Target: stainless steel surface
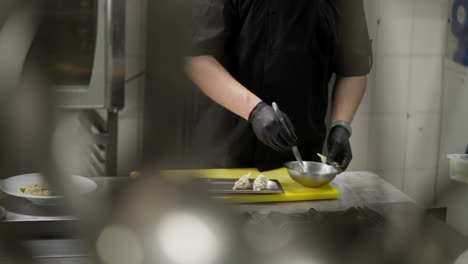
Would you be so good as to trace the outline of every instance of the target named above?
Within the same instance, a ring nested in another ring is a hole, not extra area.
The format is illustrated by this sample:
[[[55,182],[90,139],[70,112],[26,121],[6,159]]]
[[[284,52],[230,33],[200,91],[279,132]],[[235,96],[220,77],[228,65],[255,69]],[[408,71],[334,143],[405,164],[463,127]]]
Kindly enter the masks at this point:
[[[96,25],[96,40],[94,44],[94,57],[90,82],[89,85],[76,85],[54,86],[57,92],[57,97],[58,107],[76,109],[91,109],[104,108],[106,105],[106,78],[105,74],[106,64],[106,51],[108,44],[106,38],[106,11],[107,0],[96,0],[97,4]]]
[[[252,189],[254,179],[249,179],[251,185],[249,189],[243,190],[233,190],[234,183],[239,179],[215,179],[201,178],[194,181],[203,183],[209,192],[217,194],[232,194],[236,195],[245,194],[280,194],[285,193],[279,181],[273,179],[269,179],[267,189],[265,190],[256,191]]]
[[[94,47],[94,58],[91,69],[92,73],[88,85],[52,85],[57,92],[58,107],[73,108],[99,108],[108,107],[110,111],[107,126],[107,135],[97,139],[106,141],[105,170],[101,174],[98,170],[97,175],[117,175],[117,146],[118,116],[116,110],[121,109],[124,105],[125,65],[125,44],[125,10],[126,0],[93,0],[97,7],[96,15],[96,43],[85,43]],[[0,30],[0,61],[9,61],[0,65],[0,76],[6,87],[16,87],[23,71],[23,67],[38,30],[39,21],[36,1],[24,1],[24,4],[18,4],[8,15]],[[93,28],[83,28],[79,32],[94,32]]]
[[[333,166],[324,163],[312,162],[307,161],[302,163],[306,169],[302,169],[298,162],[289,162],[285,163],[285,167],[286,167],[291,178],[302,185],[306,187],[318,187],[328,183],[332,181],[340,171]]]
[[[415,201],[381,177],[372,172],[346,172],[339,174],[331,184],[333,186],[339,190],[340,194],[338,200],[326,200],[314,201],[292,202],[279,203],[257,204],[234,205],[241,211],[254,212],[284,212],[289,213],[306,212],[311,208],[321,211],[340,211],[348,209],[352,207],[358,207],[381,204],[383,205],[408,203],[415,205]]]
[[[101,115],[94,109],[84,110],[79,112],[78,119],[81,128],[80,133],[83,133],[87,135],[87,137],[92,137],[96,144],[106,144],[107,140],[107,123]]]
[[[125,28],[126,0],[106,0],[106,22],[105,26],[106,30],[106,51],[105,55],[106,65],[106,108],[114,111],[122,109],[124,105],[125,77]]]
[[[107,143],[106,148],[105,171],[106,175],[114,176],[117,175],[118,136],[118,111],[124,107],[125,85],[125,38],[126,0],[106,0],[106,51],[105,55],[106,65],[106,94],[107,122]]]
[[[25,247],[31,249],[35,258],[38,258],[40,263],[67,263],[71,264],[86,263],[93,263],[91,258],[88,257],[92,254],[89,247],[85,241],[76,239],[47,239],[45,240],[29,240],[23,242]],[[11,260],[7,259],[10,256],[0,250],[0,264],[7,263],[11,264]]]
[[[1,205],[7,210],[6,220],[26,220],[31,221],[38,220],[36,221],[45,220],[49,221],[56,220],[54,221],[63,220],[69,220],[74,219],[69,212],[65,211],[62,206],[46,205],[41,205],[33,203],[25,199],[11,196],[7,196],[0,200]]]
[[[107,141],[106,148],[105,167],[105,171],[106,175],[113,176],[117,176],[117,165],[118,143],[118,112],[114,111],[108,111],[107,116]]]
[[[288,127],[284,119],[278,106],[274,101],[272,104],[272,105],[275,112],[280,120],[280,121],[290,136],[292,136],[291,132],[290,132]],[[293,146],[292,149],[292,151],[297,161],[299,162],[301,171],[303,172],[306,171],[306,168],[303,162],[303,160],[297,147],[298,146]]]
[[[256,211],[267,212],[275,211],[282,212],[307,212],[311,207],[317,210],[330,211],[336,211],[345,210],[352,207],[365,206],[371,204],[389,204],[408,203],[415,204],[414,200],[374,173],[366,172],[344,172],[336,177],[336,178],[331,184],[340,191],[340,197],[336,200],[307,201],[299,202],[265,203],[253,204],[236,204],[231,206],[239,210],[252,212]],[[8,210],[6,221],[50,221],[68,219],[73,219],[72,217],[62,214],[53,214],[49,211],[42,211],[35,213],[30,210],[40,210],[42,207],[33,206],[34,209],[30,208],[31,204],[24,199],[4,200],[10,198],[0,192],[0,207],[6,202],[11,203],[15,206],[16,213]],[[127,183],[130,178],[124,177],[96,177],[94,179],[98,185],[98,193],[106,192],[118,185],[122,185]]]
[[[90,109],[105,108],[115,110],[120,110],[124,105],[125,67],[125,27],[126,1],[122,0],[93,0],[89,5],[91,11],[95,13],[95,28],[91,28],[75,29],[77,30],[95,33],[95,43],[85,43],[82,45],[90,45],[94,47],[94,56],[90,70],[91,72],[89,83],[71,84],[56,84],[52,86],[57,92],[58,106],[62,108],[83,109]],[[91,9],[95,4],[97,6],[96,10]],[[89,21],[89,18],[83,17],[84,20]],[[64,12],[70,12],[68,9]]]
[[[97,177],[106,175],[105,171],[106,151],[105,145],[106,147],[109,137],[107,131],[107,127],[108,125],[105,119],[95,110],[82,110],[78,116],[79,124],[79,133],[90,139],[80,145],[80,154],[84,159],[87,165],[86,167],[82,168],[77,172],[82,175],[86,175],[92,177]]]
[[[267,217],[269,212],[300,213],[307,213],[311,207],[319,211],[339,211],[348,209],[349,207],[380,203],[378,210],[371,207],[388,220],[385,226],[385,232],[390,242],[399,242],[401,237],[408,237],[408,230],[399,226],[394,226],[402,219],[414,219],[407,216],[408,212],[414,214],[417,208],[411,205],[411,201],[394,187],[373,173],[363,172],[348,172],[338,176],[333,184],[342,192],[340,200],[334,201],[319,201],[287,203],[244,205],[233,205],[243,211],[260,213],[251,214],[256,222]],[[93,261],[87,256],[93,256],[93,247],[89,247],[84,240],[62,239],[48,239],[24,241],[24,245],[33,252],[33,257],[37,258],[39,263],[89,263]],[[423,237],[428,241],[436,241],[449,243],[450,252],[456,257],[466,250],[466,237],[462,237],[441,222],[437,222],[437,228],[423,229],[432,231],[426,234],[436,234],[438,239],[433,240]],[[8,252],[3,252],[0,248],[0,263],[11,263]],[[108,178],[108,184],[116,182],[117,178]],[[433,221],[425,222],[424,226],[433,225]],[[392,219],[389,215],[397,216],[399,219]],[[278,234],[290,234],[288,233],[274,233]],[[378,234],[373,230],[373,234]],[[430,246],[435,245],[430,242]]]
[[[107,118],[105,118],[95,110],[84,110],[79,115],[80,132],[86,135],[90,140],[81,146],[81,153],[86,159],[88,166],[82,169],[79,173],[85,175],[96,177],[107,175],[117,175],[117,169],[118,137],[118,122],[119,112],[115,111],[107,111]]]

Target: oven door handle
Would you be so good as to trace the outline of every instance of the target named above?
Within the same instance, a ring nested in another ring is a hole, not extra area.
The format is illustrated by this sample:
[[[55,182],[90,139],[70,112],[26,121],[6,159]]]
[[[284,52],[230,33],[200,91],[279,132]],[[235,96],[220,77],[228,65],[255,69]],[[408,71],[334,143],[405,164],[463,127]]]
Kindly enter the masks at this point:
[[[108,110],[116,112],[124,107],[125,85],[125,34],[126,4],[126,0],[106,0],[105,11],[105,44],[105,67],[106,99],[105,103]]]

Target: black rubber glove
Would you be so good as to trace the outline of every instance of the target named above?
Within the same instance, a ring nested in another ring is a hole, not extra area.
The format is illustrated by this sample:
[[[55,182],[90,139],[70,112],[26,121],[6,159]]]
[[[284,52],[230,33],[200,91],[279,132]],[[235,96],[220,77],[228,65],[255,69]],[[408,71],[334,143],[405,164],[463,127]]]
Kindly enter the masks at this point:
[[[349,165],[352,159],[352,153],[349,138],[350,140],[350,133],[344,127],[338,126],[334,126],[330,132],[328,139],[328,152],[327,163],[332,164],[337,163],[344,172]]]
[[[282,124],[272,107],[263,102],[259,102],[254,108],[250,114],[248,119],[252,126],[254,132],[257,138],[266,145],[277,151],[281,152],[290,151],[292,146],[296,145],[297,139],[294,128],[290,120],[286,114],[282,113],[283,119],[288,127],[290,134]]]

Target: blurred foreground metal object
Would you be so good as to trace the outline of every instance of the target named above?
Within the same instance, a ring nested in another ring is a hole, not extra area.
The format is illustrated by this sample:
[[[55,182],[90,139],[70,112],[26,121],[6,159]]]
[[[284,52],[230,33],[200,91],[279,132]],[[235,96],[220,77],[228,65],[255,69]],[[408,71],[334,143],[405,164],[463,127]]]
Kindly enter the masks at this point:
[[[148,263],[238,263],[239,258],[248,261],[248,253],[237,240],[235,216],[224,206],[210,199],[201,189],[195,188],[192,184],[182,185],[172,183],[164,179],[158,172],[144,172],[139,178],[129,181],[128,188],[119,194],[112,204],[112,209],[104,224],[100,226],[96,239],[96,246],[97,254],[104,262],[113,263],[143,263],[143,258]],[[243,256],[238,256],[238,252],[244,252]]]
[[[0,221],[4,219],[6,215],[7,211],[4,209],[6,208],[0,207]]]
[[[52,119],[51,108],[53,99],[49,94],[46,81],[36,66],[41,64],[37,61],[25,62],[26,58],[38,25],[40,1],[18,1],[7,17],[0,32],[0,142],[2,147],[0,151],[0,167],[3,175],[12,175],[8,173],[16,170],[28,161],[30,166],[41,170],[50,176],[50,182],[60,188],[60,180],[54,173],[49,151]],[[0,229],[0,248],[6,249],[13,263],[34,263],[28,251],[21,243],[14,230],[6,228],[2,225]]]
[[[11,96],[20,83],[23,70],[24,64],[35,35],[38,26],[39,20],[38,6],[41,4],[36,1],[29,1],[18,1],[10,11],[11,11],[6,17],[4,24],[0,26],[0,82],[2,85],[0,89],[0,99],[4,100],[7,96]]]

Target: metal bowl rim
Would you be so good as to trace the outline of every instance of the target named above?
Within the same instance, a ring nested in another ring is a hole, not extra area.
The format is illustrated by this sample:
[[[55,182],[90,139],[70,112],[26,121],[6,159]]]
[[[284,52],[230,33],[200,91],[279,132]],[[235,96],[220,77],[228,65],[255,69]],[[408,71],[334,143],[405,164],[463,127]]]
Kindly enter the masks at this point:
[[[311,161],[304,161],[302,162],[312,164],[319,165],[325,168],[331,168],[332,170],[332,172],[326,173],[313,173],[316,174],[325,175],[329,175],[333,174],[336,176],[338,173],[339,175],[339,170],[333,166],[331,165],[319,162]],[[296,169],[289,165],[291,164],[298,163],[298,161],[290,161],[283,164],[283,165],[286,169],[290,170],[299,171]]]

